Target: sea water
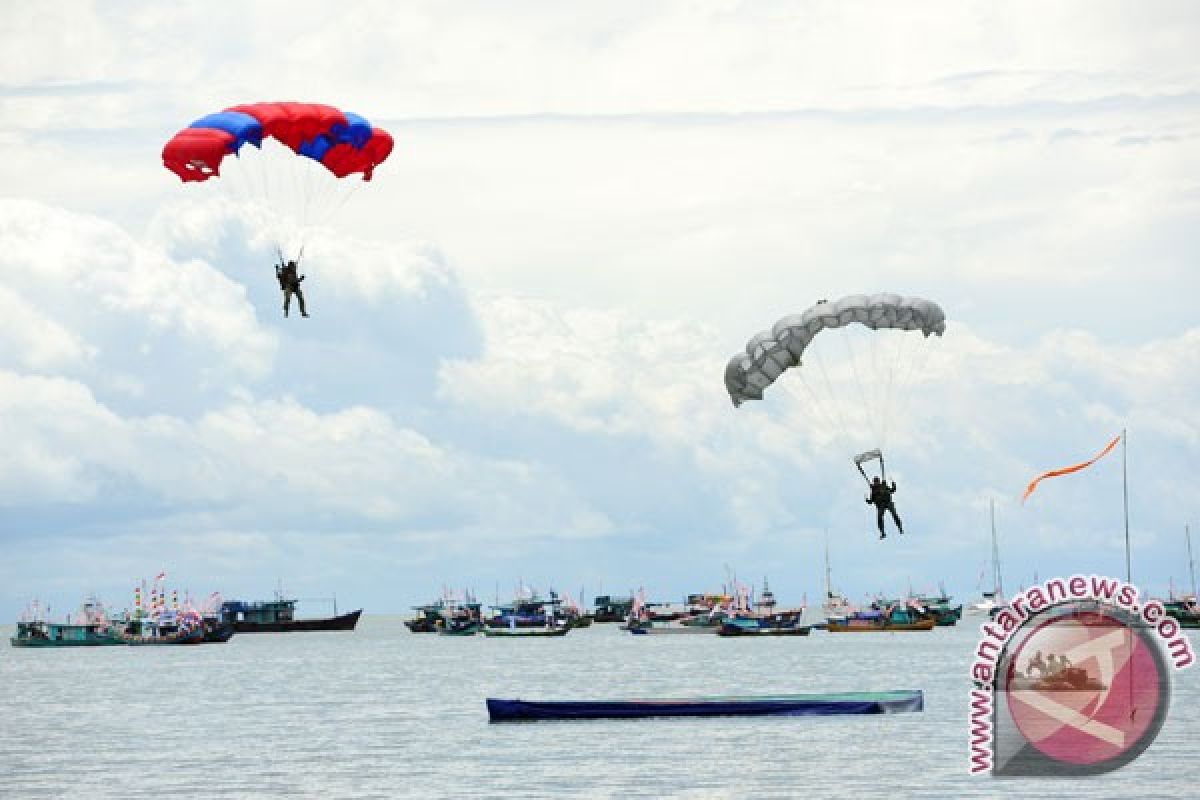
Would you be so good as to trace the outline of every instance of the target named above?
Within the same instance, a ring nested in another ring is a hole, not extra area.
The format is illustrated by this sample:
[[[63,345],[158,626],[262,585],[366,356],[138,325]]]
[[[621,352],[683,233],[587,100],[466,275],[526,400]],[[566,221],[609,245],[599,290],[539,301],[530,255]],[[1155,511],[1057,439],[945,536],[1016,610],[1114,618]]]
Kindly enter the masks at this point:
[[[930,632],[842,634],[756,639],[704,636],[633,636],[610,624],[572,631],[567,637],[518,640],[409,633],[399,617],[365,615],[354,633],[239,634],[226,644],[185,647],[58,649],[0,648],[0,797],[160,798],[327,797],[754,797],[854,798],[1081,797],[1159,798],[1200,796],[1200,668],[1176,674],[1169,716],[1156,742],[1134,763],[1106,776],[1068,780],[1002,780],[967,775],[967,669],[979,632],[969,621]],[[485,696],[557,699],[701,696],[699,695],[924,689],[924,713],[850,717],[656,719],[488,724]]]

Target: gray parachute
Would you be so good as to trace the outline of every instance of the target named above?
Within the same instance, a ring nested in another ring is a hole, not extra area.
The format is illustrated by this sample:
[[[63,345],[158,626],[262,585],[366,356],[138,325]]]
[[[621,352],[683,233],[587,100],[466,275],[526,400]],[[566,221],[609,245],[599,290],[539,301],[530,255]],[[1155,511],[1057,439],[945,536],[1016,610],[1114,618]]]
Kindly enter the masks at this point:
[[[747,400],[762,399],[763,391],[788,369],[801,365],[804,352],[812,340],[823,330],[839,328],[857,323],[874,330],[887,329],[921,331],[925,337],[935,334],[941,336],[945,329],[945,314],[938,304],[925,299],[886,293],[868,295],[851,295],[832,302],[820,302],[801,313],[782,318],[769,330],[760,332],[750,339],[744,350],[731,358],[725,369],[725,384],[735,408]]]

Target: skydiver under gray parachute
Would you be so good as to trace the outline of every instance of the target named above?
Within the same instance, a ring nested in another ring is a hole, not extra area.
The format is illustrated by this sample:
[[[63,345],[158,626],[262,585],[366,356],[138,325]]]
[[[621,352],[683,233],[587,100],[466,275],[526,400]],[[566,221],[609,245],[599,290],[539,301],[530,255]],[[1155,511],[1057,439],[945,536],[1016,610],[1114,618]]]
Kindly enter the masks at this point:
[[[761,400],[764,391],[789,369],[802,367],[806,351],[817,336],[826,331],[849,328],[856,324],[871,330],[920,331],[926,339],[933,334],[940,336],[945,332],[945,314],[937,304],[925,299],[881,293],[869,295],[851,295],[830,303],[823,299],[800,314],[783,317],[769,330],[760,332],[750,339],[744,350],[731,357],[725,369],[725,385],[735,408],[748,400]],[[883,453],[879,446],[856,455],[852,459],[871,492],[865,502],[876,506],[880,538],[886,538],[883,525],[885,511],[890,512],[899,531],[904,532],[892,498],[897,484],[887,482]],[[862,464],[879,461],[880,475],[871,481]],[[860,383],[858,387],[865,404],[870,393],[879,391],[880,387],[869,385],[865,390]],[[843,423],[841,409],[834,409],[829,418]],[[888,374],[886,390],[892,391],[892,375]],[[848,349],[853,359],[853,347],[847,344]],[[874,415],[868,410],[867,420]]]

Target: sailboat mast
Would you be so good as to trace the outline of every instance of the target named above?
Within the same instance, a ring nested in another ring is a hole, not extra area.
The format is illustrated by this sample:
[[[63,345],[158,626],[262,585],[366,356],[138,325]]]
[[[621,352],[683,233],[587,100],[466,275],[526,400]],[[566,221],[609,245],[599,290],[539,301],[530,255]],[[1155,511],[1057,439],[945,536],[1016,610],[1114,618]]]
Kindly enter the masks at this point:
[[[832,598],[831,573],[829,555],[828,529],[826,527],[825,532],[825,577],[826,599]]]
[[[1190,530],[1189,526],[1185,525],[1185,537],[1187,542],[1187,546],[1189,559],[1189,569],[1191,581],[1192,596],[1197,597],[1196,581],[1190,536]]]
[[[994,499],[990,499],[990,512],[992,547],[993,596],[999,598],[1004,596],[1002,585],[1001,569],[998,548],[995,524],[995,518]]]
[[[1126,561],[1126,583],[1131,585],[1131,558],[1129,532],[1129,517],[1127,471],[1127,429],[1122,430],[1122,461],[1123,495],[1124,525]]]

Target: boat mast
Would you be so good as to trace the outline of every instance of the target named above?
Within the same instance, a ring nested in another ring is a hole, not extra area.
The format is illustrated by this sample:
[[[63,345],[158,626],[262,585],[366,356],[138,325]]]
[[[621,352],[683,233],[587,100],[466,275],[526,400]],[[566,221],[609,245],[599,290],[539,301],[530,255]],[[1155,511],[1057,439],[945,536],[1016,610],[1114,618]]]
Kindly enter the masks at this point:
[[[1129,530],[1129,517],[1127,471],[1127,430],[1123,428],[1121,437],[1122,445],[1122,466],[1123,488],[1124,529],[1125,537],[1126,571],[1126,584],[1132,584],[1131,573],[1131,560]]]
[[[1191,583],[1192,595],[1194,599],[1197,595],[1196,582],[1190,535],[1190,529],[1188,525],[1185,525],[1185,535],[1189,559],[1189,568]]]
[[[828,528],[826,526],[825,533],[825,577],[826,599],[827,601],[832,598],[831,573],[829,555],[829,551]]]
[[[994,499],[990,499],[990,506],[991,531],[992,543],[993,598],[1002,598],[1003,594],[1000,562],[998,548],[995,524],[995,518]]]

